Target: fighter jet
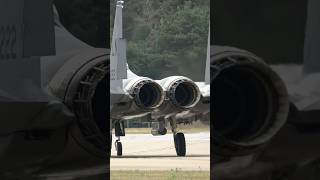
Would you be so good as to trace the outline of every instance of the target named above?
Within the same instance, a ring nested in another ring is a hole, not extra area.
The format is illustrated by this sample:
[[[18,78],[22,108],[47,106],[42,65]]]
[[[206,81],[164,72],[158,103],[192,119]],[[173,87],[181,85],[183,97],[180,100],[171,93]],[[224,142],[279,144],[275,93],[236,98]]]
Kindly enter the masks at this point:
[[[296,48],[302,56],[291,56],[303,61],[303,64],[285,64],[266,66],[268,70],[259,70],[251,65],[236,71],[233,65],[222,70],[219,62],[228,62],[232,65],[236,61],[254,61],[260,54],[254,55],[246,51],[228,47],[213,47],[211,75],[213,75],[213,89],[214,97],[221,97],[213,101],[213,138],[213,156],[212,177],[217,180],[226,179],[244,180],[253,179],[288,179],[292,180],[301,179],[319,179],[319,165],[320,149],[319,145],[320,131],[319,121],[320,113],[320,88],[319,83],[320,76],[319,49],[320,41],[319,8],[320,2],[315,0],[309,1],[299,1],[299,5],[292,3],[299,10],[302,3],[306,8],[298,13],[308,15],[301,19],[304,25],[297,23],[295,27],[304,30],[300,33],[295,34],[302,40],[295,44],[302,48]],[[271,98],[266,95],[262,98],[258,97],[264,93],[251,79],[259,74],[263,75],[262,80],[275,75],[279,78],[270,82],[269,87],[274,87],[278,93]],[[278,57],[281,52],[281,48],[273,48],[272,43],[269,50],[276,53],[268,57]],[[229,94],[222,97],[221,83],[226,81],[225,92]],[[269,16],[256,22],[268,25]],[[262,15],[259,10],[266,7],[253,5],[256,13]],[[278,99],[277,103],[267,104],[265,99]],[[263,34],[269,30],[256,29],[259,35]],[[266,2],[269,7],[277,7],[277,3]],[[237,93],[233,89],[242,90],[241,85],[249,87]],[[247,79],[237,85],[235,80],[240,81],[243,76]],[[285,27],[272,29],[290,31],[290,25],[287,30]],[[283,16],[280,22],[293,16]],[[291,41],[281,41],[282,44],[291,44]],[[243,111],[249,106],[250,114]],[[240,12],[239,19],[247,19],[245,15],[241,17]],[[279,12],[278,16],[284,12],[278,11],[273,8],[274,12]],[[283,2],[284,7],[291,3]],[[283,33],[279,33],[280,37],[285,37]],[[254,42],[260,42],[260,39],[255,39]],[[252,104],[247,106],[246,100]],[[232,107],[236,107],[236,111],[232,111]],[[235,88],[226,88],[231,85]],[[253,21],[248,21],[254,26]],[[289,35],[294,34],[294,29]],[[231,74],[237,74],[237,78]],[[242,75],[245,71],[247,76]],[[273,111],[267,112],[274,107]],[[229,100],[230,94],[233,98]],[[233,102],[227,104],[228,100]],[[291,14],[289,10],[286,14]],[[240,106],[232,106],[238,104]]]
[[[0,134],[0,179],[37,179],[50,177],[55,178],[62,177],[71,179],[87,177],[96,175],[102,178],[106,177],[109,170],[107,162],[110,152],[107,145],[109,136],[107,98],[108,100],[109,56],[109,50],[91,47],[73,36],[63,26],[59,20],[59,16],[51,1],[36,1],[0,0],[0,7],[0,83],[0,115],[1,119]]]
[[[241,167],[250,160],[245,159],[239,163],[232,162],[232,160],[236,161],[238,157],[245,157],[250,154],[254,154],[264,148],[268,143],[279,131],[286,122],[289,110],[289,97],[285,85],[282,80],[262,59],[251,53],[246,51],[230,47],[218,46],[211,46],[211,86],[213,90],[212,110],[213,125],[210,127],[213,128],[213,172],[212,176],[216,178],[227,179],[235,174],[227,175],[234,166],[229,164],[235,164]]]
[[[174,138],[176,150],[178,156],[184,156],[186,153],[186,148],[184,134],[177,131],[177,121],[174,117],[179,113],[191,110],[193,108],[198,104],[201,98],[200,86],[205,86],[199,82],[199,86],[193,81],[187,77],[179,76],[172,76],[159,80],[153,80],[149,78],[139,76],[132,72],[129,68],[126,57],[126,44],[123,37],[122,20],[122,13],[124,1],[117,1],[115,16],[111,49],[111,64],[110,79],[111,83],[110,94],[111,98],[110,105],[110,111],[111,123],[114,123],[116,138],[115,146],[117,151],[117,155],[122,155],[122,145],[120,141],[120,136],[125,136],[125,129],[123,120],[130,119],[141,116],[152,115],[151,120],[152,119],[158,122],[158,126],[152,129],[151,133],[154,135],[163,135],[167,133],[165,126],[166,122],[166,119],[170,119],[170,123]]]
[[[277,65],[269,67],[263,63],[261,59],[249,52],[229,47],[222,47],[212,46],[211,75],[215,98],[213,102],[213,141],[214,147],[212,176],[216,179],[255,179],[265,177],[271,179],[286,179],[306,177],[314,179],[319,177],[312,170],[318,163],[320,149],[317,143],[319,139],[319,125],[318,121],[319,115],[319,72],[307,71],[302,69],[314,69],[314,67],[307,67],[311,58],[305,60],[305,65]]]

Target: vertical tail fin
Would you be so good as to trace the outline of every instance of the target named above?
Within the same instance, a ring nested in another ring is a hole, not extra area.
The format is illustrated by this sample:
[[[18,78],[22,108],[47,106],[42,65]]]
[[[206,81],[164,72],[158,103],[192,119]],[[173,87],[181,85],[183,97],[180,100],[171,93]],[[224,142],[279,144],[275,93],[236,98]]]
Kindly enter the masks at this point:
[[[210,84],[210,24],[209,26],[208,37],[207,52],[206,62],[205,73],[205,82],[208,84]]]
[[[306,28],[305,38],[304,51],[304,73],[308,74],[311,73],[319,73],[320,71],[320,60],[319,62],[320,54],[319,48],[320,42],[320,15],[319,11],[320,1],[316,0],[309,0],[308,3],[307,19]]]
[[[116,10],[114,23],[112,41],[111,47],[110,62],[111,67],[110,74],[110,79],[113,80],[126,79],[127,77],[127,69],[126,48],[126,42],[124,38],[123,37],[123,31],[122,16],[122,12],[124,1],[118,0],[117,1]]]

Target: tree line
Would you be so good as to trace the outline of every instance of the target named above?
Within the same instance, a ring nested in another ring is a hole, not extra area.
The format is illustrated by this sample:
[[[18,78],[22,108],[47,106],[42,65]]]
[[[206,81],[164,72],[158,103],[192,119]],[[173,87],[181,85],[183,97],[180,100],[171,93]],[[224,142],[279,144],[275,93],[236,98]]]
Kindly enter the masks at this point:
[[[158,79],[172,75],[184,75],[194,80],[203,80],[205,64],[207,45],[209,18],[209,0],[125,0],[123,15],[124,17],[124,35],[127,40],[127,57],[130,68],[139,75]],[[112,0],[110,6],[110,36],[112,32],[116,2],[116,0]]]
[[[204,74],[209,18],[209,0],[125,0],[124,13],[124,33],[128,45],[127,52],[128,62],[131,69],[139,75],[158,79],[172,75],[184,75],[194,80],[203,80]],[[63,24],[70,32],[83,41],[93,46],[110,48],[109,37],[111,37],[113,25],[116,0],[110,0],[110,2],[103,0],[70,0],[66,1],[62,0],[54,0]]]

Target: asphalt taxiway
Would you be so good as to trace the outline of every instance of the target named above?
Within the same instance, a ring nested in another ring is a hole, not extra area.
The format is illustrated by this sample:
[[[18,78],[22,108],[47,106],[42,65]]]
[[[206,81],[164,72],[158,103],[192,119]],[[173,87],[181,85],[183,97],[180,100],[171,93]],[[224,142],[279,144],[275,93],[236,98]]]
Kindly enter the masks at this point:
[[[153,136],[150,134],[128,134],[124,137],[121,137],[121,140],[123,148],[123,156],[116,156],[116,152],[114,146],[115,136],[113,139],[112,156],[110,160],[110,169],[113,170],[171,170],[196,171],[210,171],[210,132],[202,132],[200,133],[185,134],[187,152],[185,157],[177,157],[174,146],[172,133],[162,136]]]

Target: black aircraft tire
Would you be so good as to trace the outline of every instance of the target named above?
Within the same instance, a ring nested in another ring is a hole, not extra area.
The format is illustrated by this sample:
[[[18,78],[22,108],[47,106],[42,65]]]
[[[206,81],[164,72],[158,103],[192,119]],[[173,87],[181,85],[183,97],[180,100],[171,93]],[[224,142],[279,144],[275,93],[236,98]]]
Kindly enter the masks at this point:
[[[174,135],[174,139],[175,149],[178,157],[179,156],[185,156],[186,154],[186,146],[185,137],[183,133],[178,133]]]
[[[116,145],[117,149],[116,148],[117,152],[117,156],[122,156],[122,143],[120,142],[116,142]]]

